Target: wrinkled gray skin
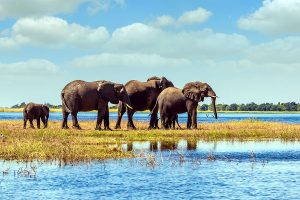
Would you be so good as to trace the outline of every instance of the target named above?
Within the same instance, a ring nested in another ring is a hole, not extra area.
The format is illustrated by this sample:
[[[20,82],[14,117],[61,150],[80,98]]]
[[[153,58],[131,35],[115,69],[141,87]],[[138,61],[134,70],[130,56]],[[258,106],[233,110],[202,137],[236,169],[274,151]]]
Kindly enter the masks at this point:
[[[164,77],[158,78],[160,77],[151,77],[145,82],[141,82],[136,80],[132,80],[126,83],[125,87],[130,99],[131,105],[133,109],[127,109],[128,121],[127,128],[130,129],[136,129],[136,128],[133,122],[133,114],[137,111],[152,110],[156,102],[158,95],[166,88],[174,86],[173,83]],[[120,102],[118,106],[118,117],[115,128],[120,130],[121,126],[121,121],[122,117],[126,110],[124,103]],[[157,128],[157,116],[152,115],[150,121],[149,128]]]
[[[206,83],[198,82],[191,82],[186,84],[182,90],[174,87],[166,88],[158,97],[157,102],[151,114],[157,115],[158,110],[160,113],[161,124],[162,128],[167,129],[171,127],[170,125],[175,116],[180,113],[188,112],[188,117],[187,128],[191,128],[196,129],[197,127],[197,110],[198,102],[203,101],[205,97],[211,97],[215,117],[217,120],[217,113],[215,103],[216,99],[216,95],[212,88]]]
[[[118,104],[120,101],[129,106],[131,105],[128,95],[125,89],[124,85],[110,82],[108,81],[104,81],[86,82],[81,80],[77,80],[71,82],[65,86],[61,93],[62,105],[62,111],[63,117],[62,128],[66,129],[68,128],[67,121],[68,116],[71,112],[73,124],[73,128],[80,129],[77,117],[77,113],[80,111],[88,111],[97,110],[98,112],[96,127],[95,130],[101,130],[101,123],[103,119],[104,119],[105,123],[105,128],[109,130],[108,111],[108,102],[114,104]],[[105,114],[108,118],[104,118]]]
[[[37,121],[37,128],[40,129],[40,121],[41,119],[44,125],[44,128],[47,128],[48,124],[49,113],[50,111],[48,106],[41,104],[29,103],[24,107],[23,112],[23,120],[24,122],[23,127],[25,130],[26,126],[27,120],[29,120],[31,129],[32,128],[34,128],[33,121],[35,118]]]

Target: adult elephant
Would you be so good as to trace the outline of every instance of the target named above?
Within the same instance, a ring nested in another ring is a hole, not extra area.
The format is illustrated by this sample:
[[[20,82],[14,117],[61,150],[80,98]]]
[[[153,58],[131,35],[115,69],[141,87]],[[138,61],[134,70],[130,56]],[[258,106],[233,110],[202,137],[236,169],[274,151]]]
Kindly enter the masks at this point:
[[[177,114],[188,112],[188,117],[187,128],[191,128],[196,129],[197,127],[197,110],[198,102],[203,101],[205,97],[211,97],[215,117],[217,120],[217,113],[215,103],[216,105],[216,94],[213,90],[207,83],[197,82],[191,82],[186,84],[182,90],[174,87],[166,88],[158,97],[157,102],[151,114],[157,115],[158,110],[160,112],[161,126],[166,129],[169,128],[172,121]]]
[[[33,121],[35,118],[37,121],[37,128],[40,129],[40,120],[43,122],[44,126],[44,128],[47,128],[49,115],[50,110],[48,106],[41,104],[29,103],[24,107],[23,112],[23,122],[24,120],[23,126],[24,130],[26,128],[26,124],[29,119],[31,129],[32,128],[34,128]]]
[[[133,122],[133,114],[137,111],[152,110],[156,102],[158,95],[166,88],[174,86],[173,83],[164,77],[159,78],[155,76],[148,79],[147,82],[141,82],[136,80],[132,80],[126,83],[125,87],[130,99],[132,109],[127,109],[128,121],[127,128],[130,129],[136,129],[136,128]],[[120,102],[118,106],[118,117],[115,128],[117,129],[121,128],[121,121],[122,117],[126,110],[126,108],[123,102]],[[151,115],[150,123],[149,128],[155,128],[157,125],[157,116]]]
[[[105,116],[107,116],[106,120],[108,120],[108,102],[115,104],[119,103],[119,101],[123,102],[126,106],[130,107],[131,103],[125,88],[124,85],[111,82],[107,81],[101,81],[87,82],[80,80],[76,80],[67,84],[63,89],[61,93],[62,105],[62,111],[63,117],[62,128],[66,129],[68,128],[67,121],[68,116],[71,112],[73,123],[73,128],[80,129],[77,117],[77,113],[80,111],[86,111],[97,110],[98,112],[96,127],[96,131],[101,129],[101,123]],[[105,123],[107,127],[108,122]]]

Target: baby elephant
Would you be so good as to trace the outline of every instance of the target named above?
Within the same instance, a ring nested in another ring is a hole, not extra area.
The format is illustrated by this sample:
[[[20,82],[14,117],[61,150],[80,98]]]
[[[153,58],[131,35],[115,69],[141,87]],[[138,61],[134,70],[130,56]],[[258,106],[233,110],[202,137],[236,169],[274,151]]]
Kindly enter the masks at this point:
[[[32,128],[34,128],[33,121],[35,118],[37,121],[37,128],[40,129],[40,121],[41,119],[44,125],[44,128],[47,128],[49,115],[49,107],[45,105],[32,103],[28,103],[25,107],[23,111],[24,127],[25,130],[26,126],[27,120],[29,120],[31,129]]]

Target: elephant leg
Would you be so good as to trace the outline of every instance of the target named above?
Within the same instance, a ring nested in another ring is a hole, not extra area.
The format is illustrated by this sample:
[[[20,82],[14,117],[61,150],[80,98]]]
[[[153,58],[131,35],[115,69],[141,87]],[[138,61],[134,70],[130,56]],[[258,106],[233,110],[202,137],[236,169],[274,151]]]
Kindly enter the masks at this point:
[[[131,109],[127,109],[128,121],[127,127],[128,129],[132,129],[135,130],[136,128],[133,122],[133,115],[135,111]]]
[[[109,109],[107,105],[104,118],[104,129],[107,130],[112,130],[109,126]],[[101,128],[101,125],[100,126]]]
[[[191,125],[192,129],[197,129],[197,110],[196,109],[192,111],[191,116]]]
[[[73,124],[73,128],[77,129],[81,129],[80,125],[79,125],[77,117],[77,114],[78,113],[74,112],[72,114],[71,112]]]
[[[154,129],[158,128],[158,124],[157,113],[153,113],[151,114],[150,123],[148,129]]]
[[[39,116],[37,119],[37,128],[40,129],[40,121],[41,121]]]
[[[118,116],[117,121],[115,127],[115,129],[121,129],[121,122],[123,114],[126,112],[126,106],[121,102],[119,102],[118,109]]]
[[[64,107],[62,109],[63,118],[62,125],[62,129],[68,129],[69,128],[67,124],[69,114],[71,113],[67,112],[66,111]]]
[[[26,129],[27,120],[29,119],[25,118],[24,119],[23,128]]]
[[[42,116],[41,119],[42,123],[43,121],[44,127],[45,129],[47,127],[46,124],[45,116]]]
[[[190,129],[191,127],[191,115],[192,114],[188,113],[187,125],[187,129]]]
[[[101,123],[105,115],[106,111],[106,107],[98,109],[98,112],[96,125],[95,130],[101,130]]]
[[[161,126],[162,129],[167,129],[166,122],[167,122],[167,118],[165,114],[164,115],[162,111],[160,114]]]
[[[29,119],[30,125],[30,127],[34,129],[35,128],[33,124],[33,118],[31,118]]]

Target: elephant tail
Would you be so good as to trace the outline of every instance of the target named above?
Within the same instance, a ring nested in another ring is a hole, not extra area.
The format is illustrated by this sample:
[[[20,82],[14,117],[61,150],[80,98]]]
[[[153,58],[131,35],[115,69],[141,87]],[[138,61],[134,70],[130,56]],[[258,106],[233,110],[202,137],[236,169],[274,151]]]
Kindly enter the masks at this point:
[[[26,107],[23,109],[23,117],[24,119],[28,119],[28,115]]]
[[[179,128],[182,129],[178,121],[178,114],[175,119],[176,122]]]
[[[67,105],[64,98],[64,94],[62,91],[61,95],[62,105],[65,109],[67,113],[68,112],[71,113],[71,111]]]
[[[156,102],[152,110],[150,111],[149,116],[151,115],[156,111],[157,113],[158,107],[158,102],[156,99]]]

